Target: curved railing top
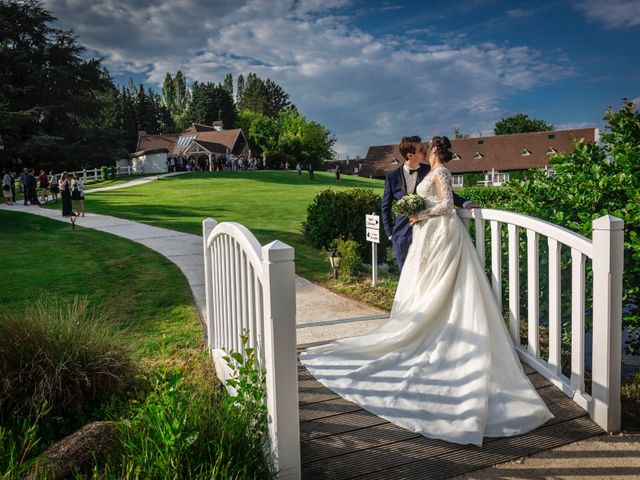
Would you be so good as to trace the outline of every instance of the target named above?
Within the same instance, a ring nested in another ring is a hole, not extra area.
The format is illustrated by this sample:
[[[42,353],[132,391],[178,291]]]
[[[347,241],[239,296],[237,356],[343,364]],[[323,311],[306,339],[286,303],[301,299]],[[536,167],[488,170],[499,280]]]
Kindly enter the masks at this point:
[[[211,248],[213,241],[219,236],[224,234],[228,235],[236,240],[247,255],[248,260],[251,263],[258,278],[262,279],[262,260],[261,256],[262,248],[260,244],[251,231],[241,224],[234,222],[223,222],[216,225],[207,239],[207,248]]]
[[[480,208],[470,210],[464,209],[458,209],[458,214],[461,218],[474,219],[492,220],[515,225],[527,229],[556,240],[561,243],[578,251],[590,258],[593,258],[593,249],[591,240],[568,229],[543,220],[525,215],[512,212],[492,209]]]

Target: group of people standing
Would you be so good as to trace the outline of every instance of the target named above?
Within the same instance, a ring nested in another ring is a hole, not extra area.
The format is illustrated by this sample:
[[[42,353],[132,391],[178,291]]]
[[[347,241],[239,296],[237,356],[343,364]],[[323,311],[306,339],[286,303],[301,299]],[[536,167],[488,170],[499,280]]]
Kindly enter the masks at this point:
[[[5,205],[16,205],[16,190],[15,181],[19,180],[24,196],[24,206],[37,205],[49,203],[49,194],[51,194],[51,199],[55,203],[60,195],[62,203],[62,215],[68,218],[73,212],[73,205],[71,201],[75,201],[77,215],[84,216],[85,212],[84,205],[84,181],[82,175],[76,175],[72,173],[63,172],[59,178],[52,170],[48,176],[43,169],[36,178],[34,168],[25,168],[18,178],[15,170],[5,171],[3,175],[2,188]],[[40,199],[37,193],[40,188]]]

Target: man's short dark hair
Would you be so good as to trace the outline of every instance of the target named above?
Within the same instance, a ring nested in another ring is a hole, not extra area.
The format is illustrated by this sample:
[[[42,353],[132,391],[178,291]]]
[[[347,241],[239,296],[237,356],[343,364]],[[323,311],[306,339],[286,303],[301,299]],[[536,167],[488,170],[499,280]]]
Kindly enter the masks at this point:
[[[408,160],[407,154],[411,153],[415,154],[418,148],[420,148],[422,142],[420,136],[408,136],[402,138],[399,145],[399,150],[404,159]]]

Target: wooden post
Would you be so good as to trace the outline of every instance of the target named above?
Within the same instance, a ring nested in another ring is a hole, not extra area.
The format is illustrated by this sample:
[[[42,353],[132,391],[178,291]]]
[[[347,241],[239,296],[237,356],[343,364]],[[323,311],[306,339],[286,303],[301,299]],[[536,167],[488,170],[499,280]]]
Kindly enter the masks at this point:
[[[211,249],[207,246],[209,236],[217,224],[215,220],[211,218],[208,218],[202,222],[203,234],[203,244],[205,268],[205,287],[206,309],[206,316],[205,321],[206,325],[205,334],[205,344],[209,346],[209,348],[213,348],[213,340],[214,314],[213,316],[214,306],[212,296],[213,291],[212,272],[212,260]]]
[[[262,247],[264,302],[264,338],[266,365],[267,406],[270,413],[269,433],[277,469],[280,473],[279,478],[286,479],[301,479],[297,375],[295,285],[294,280],[294,249],[278,240]]]
[[[619,431],[621,427],[620,387],[621,383],[621,330],[622,308],[622,289],[624,226],[623,220],[607,215],[593,221],[593,329],[592,388],[593,408],[592,417],[603,429],[613,432]]]

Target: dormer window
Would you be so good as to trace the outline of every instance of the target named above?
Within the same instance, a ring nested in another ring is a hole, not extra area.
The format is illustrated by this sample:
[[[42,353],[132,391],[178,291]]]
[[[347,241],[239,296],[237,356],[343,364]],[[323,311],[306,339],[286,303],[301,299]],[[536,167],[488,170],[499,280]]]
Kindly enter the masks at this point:
[[[479,145],[484,144],[484,140],[478,140],[477,143]]]
[[[394,159],[393,157],[390,163],[393,164],[399,164],[399,163],[398,159],[394,157]]]
[[[558,152],[555,148],[551,147],[549,147],[545,153],[547,155],[554,155],[558,154]]]
[[[453,160],[461,160],[462,158],[459,154],[455,153],[454,152],[452,159]]]
[[[521,156],[529,156],[533,153],[531,151],[525,148],[524,147],[521,151]]]
[[[475,152],[474,156],[474,160],[478,160],[484,158],[484,156],[483,154],[479,152]]]
[[[548,134],[548,139],[553,139],[555,138],[555,134]]]

